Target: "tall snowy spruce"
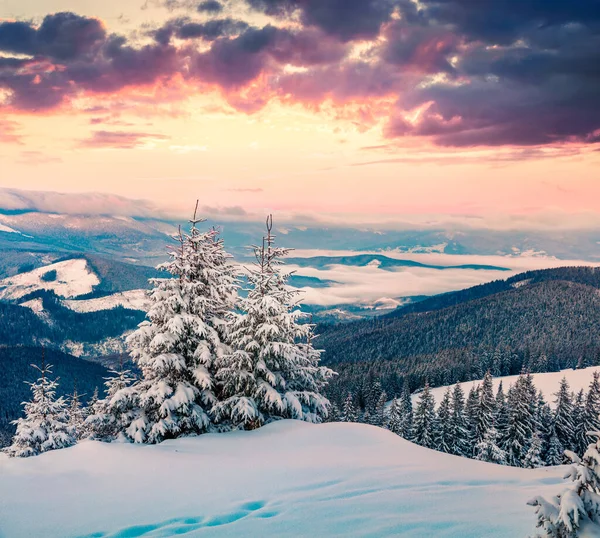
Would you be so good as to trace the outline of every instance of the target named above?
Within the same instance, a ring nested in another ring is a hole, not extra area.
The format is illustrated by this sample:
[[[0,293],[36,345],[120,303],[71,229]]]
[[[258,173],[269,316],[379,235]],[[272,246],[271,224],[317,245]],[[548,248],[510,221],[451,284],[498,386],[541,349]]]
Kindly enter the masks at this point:
[[[435,448],[437,436],[435,402],[427,381],[423,390],[419,397],[414,413],[413,420],[413,442],[422,446],[429,448]]]
[[[465,406],[464,393],[460,384],[456,384],[452,392],[451,413],[450,421],[451,427],[451,440],[450,453],[461,456],[468,456],[468,433],[466,425],[465,412]]]
[[[40,372],[40,376],[36,382],[30,384],[33,396],[32,401],[24,403],[25,416],[13,422],[16,426],[16,432],[11,445],[4,450],[11,457],[28,457],[38,455],[44,452],[67,447],[76,443],[76,439],[72,434],[72,429],[69,425],[69,418],[67,404],[63,397],[56,398],[57,380],[52,380],[48,376],[52,374],[52,366],[45,363],[43,356],[41,367],[31,365]]]
[[[228,313],[234,308],[237,285],[236,273],[217,230],[200,231],[197,226],[201,221],[194,213],[189,234],[179,234],[179,246],[170,252],[170,261],[158,267],[170,274],[170,278],[153,280],[155,288],[149,294],[152,303],[147,318],[128,339],[132,357],[142,371],[142,379],[129,390],[127,394],[136,415],[124,434],[133,441],[143,443],[158,443],[165,439],[208,431],[213,423],[212,411],[217,401],[216,361],[229,351],[225,342]]]
[[[237,428],[254,429],[276,419],[298,419],[315,423],[321,422],[327,417],[330,403],[321,393],[333,373],[330,369],[319,365],[321,352],[313,346],[313,324],[300,322],[304,315],[297,307],[299,291],[290,289],[287,283],[289,275],[281,271],[282,259],[290,250],[274,246],[274,237],[271,233],[272,227],[272,216],[267,221],[267,235],[260,246],[254,247],[256,262],[253,268],[249,270],[247,297],[239,299],[238,313],[234,313],[230,331],[232,352],[217,358],[217,376],[222,398],[215,406],[216,418]]]
[[[403,390],[399,404],[399,411],[400,417],[399,430],[398,434],[408,440],[412,440],[413,428],[413,409],[410,389],[407,381],[404,382]]]
[[[560,383],[558,392],[556,393],[555,408],[555,428],[556,434],[561,444],[565,450],[570,450],[574,448],[575,433],[574,412],[572,394],[567,380],[564,376]]]

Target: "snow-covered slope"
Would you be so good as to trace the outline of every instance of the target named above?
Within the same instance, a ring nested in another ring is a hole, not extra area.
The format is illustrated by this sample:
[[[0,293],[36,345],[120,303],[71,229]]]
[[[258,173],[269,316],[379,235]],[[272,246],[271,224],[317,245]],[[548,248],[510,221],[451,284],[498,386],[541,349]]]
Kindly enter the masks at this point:
[[[146,311],[149,307],[150,303],[146,290],[133,290],[129,291],[117,293],[104,297],[81,300],[67,300],[63,301],[64,305],[71,309],[81,313],[99,311],[114,308],[118,306],[122,306],[129,309]]]
[[[592,378],[593,372],[600,372],[600,366],[596,366],[577,370],[569,369],[556,372],[532,374],[534,379],[534,384],[538,390],[541,390],[546,400],[553,406],[555,397],[553,396],[558,390],[561,379],[565,376],[569,384],[571,391],[577,392],[581,389],[587,391]],[[494,389],[496,391],[501,380],[505,393],[511,385],[516,381],[519,376],[515,375],[495,378],[493,380]],[[436,404],[440,402],[447,387],[437,387],[430,390],[436,400]],[[472,381],[460,383],[466,395],[473,386],[479,385],[482,381]],[[416,393],[412,395],[414,402],[420,394]]]
[[[58,296],[68,298],[80,296],[91,292],[100,282],[96,274],[90,268],[86,259],[69,259],[32,270],[0,281],[0,299],[17,299],[27,294],[40,289],[53,290]],[[51,279],[43,280],[45,275],[54,271],[57,273]]]
[[[101,538],[193,536],[228,537],[358,537],[404,537],[517,538],[533,533],[535,522],[534,510],[524,503],[535,494],[551,495],[562,489],[562,468],[528,470],[483,463],[436,452],[414,445],[383,429],[365,425],[336,423],[315,426],[294,421],[282,421],[255,431],[205,435],[148,446],[84,442],[74,447],[20,460],[0,455],[0,535],[7,538],[96,536]]]

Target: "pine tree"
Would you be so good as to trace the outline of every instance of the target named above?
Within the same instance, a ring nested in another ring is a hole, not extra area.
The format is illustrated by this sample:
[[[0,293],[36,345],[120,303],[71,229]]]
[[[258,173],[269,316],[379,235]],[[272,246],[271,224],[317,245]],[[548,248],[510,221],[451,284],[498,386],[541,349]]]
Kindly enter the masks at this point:
[[[400,402],[400,415],[401,417],[400,422],[399,435],[408,440],[412,440],[413,430],[413,409],[411,395],[408,383],[405,381]]]
[[[435,440],[435,448],[440,451],[450,453],[453,445],[453,430],[451,418],[452,418],[451,399],[451,390],[449,386],[446,390],[438,408],[436,430],[437,436]]]
[[[413,417],[413,441],[422,446],[429,448],[434,448],[437,436],[436,427],[436,423],[435,402],[427,381],[419,399]]]
[[[349,393],[344,401],[343,407],[340,419],[341,422],[357,422],[358,418],[356,409],[354,405],[353,397],[351,393]]]
[[[542,438],[539,432],[536,432],[533,437],[532,441],[523,461],[523,467],[531,469],[541,467],[545,464],[541,456],[542,452]]]
[[[475,436],[474,440],[475,444],[482,442],[488,430],[493,426],[495,407],[495,400],[493,392],[493,386],[492,377],[490,371],[488,370],[485,375],[479,393],[479,400],[476,413],[475,426]]]
[[[473,457],[476,443],[477,418],[479,407],[479,387],[472,386],[469,392],[465,407],[465,412],[467,435],[467,450],[465,455],[468,457]]]
[[[585,400],[585,404],[583,414],[583,430],[586,435],[586,442],[587,440],[587,432],[594,431],[600,431],[600,372],[594,372]],[[577,452],[581,454],[582,452]]]
[[[402,420],[401,409],[399,401],[395,397],[390,405],[387,424],[387,428],[392,432],[398,435],[401,435]]]
[[[135,416],[135,412],[132,397],[132,391],[130,387],[135,378],[129,369],[124,369],[122,361],[119,370],[109,370],[111,376],[105,379],[106,395],[103,400],[98,400],[90,409],[89,414],[85,421],[85,430],[90,438],[108,442],[124,436],[124,432]]]
[[[382,391],[380,395],[375,408],[375,412],[372,418],[371,424],[377,426],[384,427],[386,420],[386,414],[385,409],[387,402],[387,395],[385,391]]]
[[[486,432],[483,438],[475,447],[475,459],[491,463],[506,465],[506,452],[498,446],[498,434],[495,428],[492,425]]]
[[[509,418],[508,407],[503,388],[503,383],[500,381],[496,396],[495,405],[494,423],[498,436],[498,441],[500,446],[503,446],[507,433]]]
[[[464,393],[460,384],[456,384],[452,394],[451,415],[450,419],[451,431],[451,440],[450,453],[461,456],[468,456],[468,432],[466,427]]]
[[[571,451],[567,451],[567,455],[573,464],[565,477],[571,480],[572,484],[560,494],[551,500],[547,500],[539,495],[527,503],[535,507],[538,521],[537,526],[543,529],[547,537],[563,538],[580,536],[580,531],[585,524],[585,536],[600,536],[600,432],[590,432],[597,441],[590,443],[582,459]]]
[[[564,449],[556,433],[554,426],[552,426],[551,432],[545,459],[546,464],[550,466],[555,466],[563,464],[564,454]]]
[[[548,464],[548,453],[552,436],[554,432],[553,420],[553,414],[550,406],[541,399],[540,398],[538,405],[538,415],[539,433],[542,443],[542,447],[540,456],[545,463]],[[561,455],[563,450],[561,447],[560,451]]]
[[[509,390],[507,402],[508,408],[508,423],[506,432],[506,436],[502,443],[502,448],[507,452],[507,464],[514,466],[521,466],[524,459],[529,449],[533,434],[536,429],[535,416],[535,390],[530,376],[521,374],[515,383]]]
[[[42,366],[31,365],[40,372],[40,376],[36,382],[30,384],[33,396],[32,401],[24,403],[25,416],[13,422],[16,426],[16,432],[11,445],[4,451],[11,457],[28,457],[37,455],[47,451],[68,447],[76,443],[68,423],[68,414],[66,402],[63,397],[56,398],[57,380],[51,380],[48,376],[52,374],[52,366],[46,364],[42,354]]]
[[[575,426],[573,420],[573,404],[572,397],[566,377],[563,377],[559,386],[559,391],[555,394],[556,398],[555,403],[555,428],[556,434],[561,444],[565,450],[572,450],[574,447],[574,434]]]
[[[573,447],[570,449],[580,456],[583,455],[589,442],[589,438],[586,434],[585,417],[585,398],[583,390],[582,388],[573,399],[573,412],[572,419],[574,427],[573,432]]]
[[[196,226],[200,221],[194,213],[189,234],[179,234],[179,248],[170,251],[170,261],[158,267],[168,273],[174,278],[154,279],[154,288],[150,293],[151,306],[147,314],[148,319],[127,339],[132,357],[142,371],[142,379],[130,389],[127,398],[136,409],[135,416],[125,433],[133,442],[158,443],[165,439],[208,431],[211,425],[211,412],[217,400],[216,373],[215,361],[229,350],[225,345],[226,317],[234,307],[237,284],[236,271],[214,228],[202,234]]]
[[[84,437],[84,428],[85,412],[82,406],[76,385],[75,384],[74,389],[68,409],[68,423],[71,435],[76,439],[80,439]]]
[[[271,421],[284,418],[301,420],[317,423],[327,418],[330,403],[321,393],[334,373],[329,369],[319,365],[321,351],[315,349],[312,343],[314,325],[299,322],[305,316],[297,307],[298,290],[291,290],[286,283],[290,275],[281,271],[281,258],[291,250],[273,246],[272,217],[267,218],[267,233],[261,247],[254,247],[256,265],[248,274],[249,289],[247,297],[239,299],[239,313],[235,314],[231,327],[231,343],[234,351],[219,358],[217,362],[219,369],[217,376],[223,399],[214,406],[217,418],[239,428],[253,429]]]

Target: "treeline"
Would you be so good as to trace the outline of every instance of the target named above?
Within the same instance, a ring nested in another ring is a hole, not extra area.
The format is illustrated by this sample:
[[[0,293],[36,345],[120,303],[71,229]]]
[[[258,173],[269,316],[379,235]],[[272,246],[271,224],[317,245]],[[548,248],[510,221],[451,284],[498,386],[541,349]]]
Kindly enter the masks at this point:
[[[576,283],[555,280],[522,286],[522,287],[440,310],[412,314],[396,319],[381,319],[330,326],[319,326],[319,346],[325,350],[324,363],[337,366],[343,363],[370,360],[392,360],[404,365],[404,374],[410,373],[415,358],[426,358],[452,350],[471,350],[475,355],[487,350],[506,349],[521,356],[528,352],[534,354],[545,354],[561,368],[575,366],[579,361],[595,361],[599,343],[597,336],[600,331],[600,296],[596,288]]]
[[[33,345],[44,344],[51,347],[60,348],[62,343],[68,341],[88,343],[97,342],[113,337],[120,337],[123,333],[135,328],[146,317],[143,312],[118,306],[112,309],[83,313],[76,312],[64,306],[52,291],[38,290],[22,298],[21,302],[38,298],[42,300],[44,311],[41,317],[27,307],[0,302],[0,345],[14,346],[19,345]]]
[[[480,385],[474,385],[466,396],[460,384],[447,388],[438,406],[427,382],[414,405],[407,384],[400,398],[394,398],[388,408],[386,392],[378,382],[373,383],[368,390],[360,394],[349,393],[341,405],[334,405],[331,421],[362,422],[384,427],[406,439],[425,447],[456,455],[504,465],[531,468],[565,463],[565,449],[582,456],[590,442],[586,432],[600,431],[600,373],[593,373],[588,391],[571,392],[568,382],[564,377],[554,398],[554,409],[549,405],[541,391],[536,390],[532,373],[522,373],[514,384],[505,392],[502,381],[494,392],[492,375],[488,370]]]

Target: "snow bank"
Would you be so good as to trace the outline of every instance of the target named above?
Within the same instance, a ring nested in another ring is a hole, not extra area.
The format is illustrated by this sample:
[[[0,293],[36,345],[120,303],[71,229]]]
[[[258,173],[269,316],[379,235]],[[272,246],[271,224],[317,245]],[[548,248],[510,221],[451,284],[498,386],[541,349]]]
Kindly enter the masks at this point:
[[[110,309],[120,306],[131,309],[138,310],[147,311],[150,305],[150,301],[145,290],[137,289],[113,294],[105,297],[82,300],[69,300],[63,301],[64,305],[73,310],[82,313],[92,312]]]
[[[582,388],[586,393],[591,382],[593,372],[600,372],[600,366],[596,366],[577,370],[569,369],[556,372],[532,374],[534,379],[534,384],[537,389],[542,391],[545,399],[553,407],[555,398],[554,394],[558,391],[559,385],[562,378],[566,377],[572,391],[576,393]],[[512,384],[518,379],[518,375],[493,378],[494,391],[496,391],[501,380],[505,393]],[[431,392],[436,400],[436,405],[440,402],[446,389],[445,385],[444,387],[431,388]],[[476,386],[480,385],[481,381],[471,381],[462,383],[461,384],[466,396],[474,385]],[[413,403],[419,398],[419,392],[412,395]]]
[[[85,536],[103,538],[193,536],[229,537],[352,536],[460,537],[469,538],[526,536],[534,531],[535,512],[524,503],[536,494],[551,495],[562,489],[561,467],[530,470],[498,466],[428,450],[408,442],[383,429],[357,424],[311,425],[295,421],[283,421],[252,432],[235,432],[168,441],[156,446],[84,442],[69,448],[22,460],[0,456],[0,536],[14,538],[38,536],[64,538]]]
[[[27,294],[40,289],[52,290],[59,296],[68,298],[80,296],[91,292],[100,282],[97,276],[89,267],[86,259],[72,259],[55,263],[13,276],[0,281],[0,299],[17,299]],[[51,271],[56,271],[56,277],[52,280],[42,280],[43,275]]]

